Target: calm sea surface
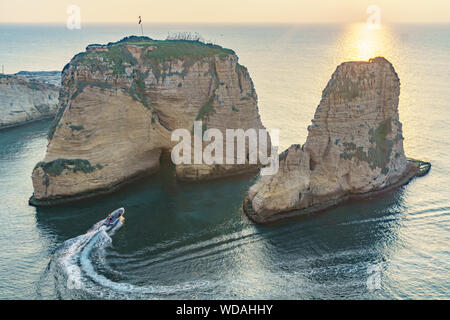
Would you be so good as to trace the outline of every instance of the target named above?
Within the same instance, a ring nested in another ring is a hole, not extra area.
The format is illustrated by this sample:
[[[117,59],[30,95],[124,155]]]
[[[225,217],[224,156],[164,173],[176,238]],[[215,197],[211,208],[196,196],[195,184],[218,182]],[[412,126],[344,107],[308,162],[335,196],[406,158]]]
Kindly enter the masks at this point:
[[[320,100],[321,92],[338,64],[350,60],[364,60],[381,54],[392,62],[401,80],[400,119],[403,123],[407,156],[430,161],[433,166],[429,174],[392,193],[364,201],[349,202],[335,209],[270,226],[261,227],[250,223],[242,213],[241,202],[255,177],[247,176],[204,183],[181,183],[176,181],[172,167],[166,164],[159,173],[108,196],[65,206],[37,209],[27,205],[32,191],[30,175],[34,166],[45,154],[48,120],[0,132],[0,298],[88,299],[93,298],[215,298],[333,299],[450,298],[450,25],[402,25],[384,26],[379,30],[369,30],[363,25],[286,25],[258,26],[144,25],[145,34],[154,38],[165,38],[168,32],[197,31],[206,39],[236,50],[242,64],[248,67],[256,88],[262,120],[267,128],[281,128],[280,145],[281,151],[293,143],[305,143],[308,125]],[[138,26],[82,26],[81,30],[69,31],[63,26],[0,25],[0,61],[8,74],[23,70],[61,70],[71,57],[91,43],[105,43],[139,31]],[[122,206],[126,208],[126,222],[121,228],[109,234],[89,230],[112,210]]]

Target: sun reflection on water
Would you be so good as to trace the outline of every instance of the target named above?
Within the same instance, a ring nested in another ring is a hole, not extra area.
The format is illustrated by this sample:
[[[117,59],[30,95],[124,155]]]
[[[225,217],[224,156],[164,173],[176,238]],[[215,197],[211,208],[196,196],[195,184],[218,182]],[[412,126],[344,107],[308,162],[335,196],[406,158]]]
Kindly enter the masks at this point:
[[[379,56],[383,56],[389,59],[389,57],[393,55],[392,37],[388,26],[383,25],[378,28],[372,28],[368,25],[363,23],[361,24],[356,24],[350,25],[348,29],[344,34],[341,41],[342,51],[340,49],[341,61],[347,61],[351,60],[355,61],[365,61],[371,58]]]

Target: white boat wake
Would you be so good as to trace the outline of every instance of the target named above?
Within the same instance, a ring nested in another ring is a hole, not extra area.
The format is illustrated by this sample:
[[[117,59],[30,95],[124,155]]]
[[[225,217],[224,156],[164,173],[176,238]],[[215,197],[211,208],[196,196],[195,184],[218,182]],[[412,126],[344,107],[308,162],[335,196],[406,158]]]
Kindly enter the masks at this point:
[[[106,253],[105,249],[112,245],[112,241],[111,237],[116,231],[122,227],[123,223],[120,220],[115,227],[108,231],[104,225],[102,220],[94,225],[88,232],[84,234],[66,241],[57,249],[50,264],[50,268],[55,268],[57,290],[63,300],[66,295],[71,297],[75,296],[106,299],[117,298],[125,299],[130,298],[134,299],[141,298],[162,298],[185,291],[191,291],[200,288],[206,288],[218,284],[207,281],[198,281],[186,282],[174,285],[161,285],[139,286],[128,283],[116,282],[97,271],[100,267],[113,274],[118,274],[108,266],[105,261]],[[92,261],[95,256],[95,268]]]

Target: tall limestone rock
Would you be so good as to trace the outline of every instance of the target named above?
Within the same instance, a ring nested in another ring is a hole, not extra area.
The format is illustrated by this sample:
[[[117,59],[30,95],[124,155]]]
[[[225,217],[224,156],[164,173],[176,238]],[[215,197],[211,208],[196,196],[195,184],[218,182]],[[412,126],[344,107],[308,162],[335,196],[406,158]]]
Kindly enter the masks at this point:
[[[244,208],[250,218],[257,222],[267,222],[308,212],[316,211],[336,204],[351,196],[362,195],[372,192],[385,190],[406,183],[414,176],[424,174],[431,166],[427,163],[409,160],[405,156],[403,146],[402,126],[399,120],[398,107],[400,88],[400,81],[392,65],[385,58],[379,57],[365,62],[345,62],[338,67],[323,92],[321,100],[308,131],[307,141],[303,146],[293,145],[280,155],[280,169],[276,175],[262,177],[260,181],[250,188],[248,198],[244,203]]]
[[[32,174],[34,194],[30,200],[30,204],[43,205],[85,197],[97,193],[110,191],[132,178],[158,171],[161,152],[170,150],[178,143],[170,141],[172,130],[183,128],[192,132],[194,121],[203,121],[203,129],[216,128],[224,132],[226,128],[233,129],[263,128],[257,108],[257,96],[247,69],[239,64],[237,56],[232,50],[196,41],[168,40],[155,40],[145,37],[129,37],[115,43],[88,46],[85,52],[76,55],[63,70],[59,113],[49,132],[49,142],[44,161],[37,164]],[[191,180],[214,178],[257,169],[259,165],[251,165],[247,163],[240,165],[177,165],[176,173],[180,179]]]
[[[0,129],[15,126],[42,119],[54,117],[57,112],[58,103],[59,87],[49,83],[44,83],[44,79],[46,75],[42,75],[42,72],[22,72],[15,75],[0,75]],[[47,72],[44,74],[51,74],[56,77],[55,72]],[[23,77],[23,74],[34,78]]]

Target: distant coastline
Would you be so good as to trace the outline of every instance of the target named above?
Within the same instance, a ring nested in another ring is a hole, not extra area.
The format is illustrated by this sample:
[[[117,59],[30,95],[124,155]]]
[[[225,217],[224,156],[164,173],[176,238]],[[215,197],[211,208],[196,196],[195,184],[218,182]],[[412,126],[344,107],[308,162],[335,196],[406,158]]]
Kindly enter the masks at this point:
[[[61,76],[59,71],[42,71],[34,72],[23,71],[10,75],[0,74],[0,130],[26,124],[31,122],[55,117],[57,111]]]

